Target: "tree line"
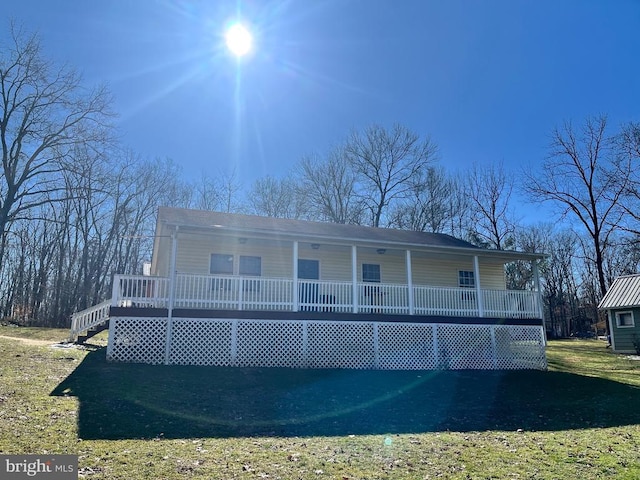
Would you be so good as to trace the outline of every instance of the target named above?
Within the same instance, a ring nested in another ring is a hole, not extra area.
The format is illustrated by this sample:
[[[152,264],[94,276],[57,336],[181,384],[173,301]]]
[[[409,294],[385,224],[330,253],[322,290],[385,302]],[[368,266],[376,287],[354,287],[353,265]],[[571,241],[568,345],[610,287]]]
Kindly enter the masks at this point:
[[[114,273],[139,274],[150,257],[157,207],[163,205],[449,234],[486,248],[509,249],[549,254],[541,266],[546,319],[554,336],[586,331],[599,320],[596,305],[615,276],[639,271],[640,196],[640,126],[632,122],[611,130],[604,115],[587,119],[575,126],[568,122],[553,131],[548,154],[537,166],[509,173],[501,163],[471,165],[464,172],[450,172],[442,167],[436,142],[400,124],[388,127],[374,124],[352,132],[331,151],[303,157],[286,177],[265,176],[246,186],[233,172],[202,176],[196,181],[185,181],[180,167],[170,159],[146,159],[118,144],[109,92],[104,88],[87,89],[76,71],[56,65],[44,58],[37,37],[12,28],[12,43],[0,52],[0,139],[2,146],[2,173],[0,179],[0,318],[23,324],[68,327],[71,314],[109,297]],[[564,222],[525,224],[517,218],[517,195],[535,202],[548,202]],[[508,288],[520,289],[531,287],[533,275],[527,262],[507,265]]]

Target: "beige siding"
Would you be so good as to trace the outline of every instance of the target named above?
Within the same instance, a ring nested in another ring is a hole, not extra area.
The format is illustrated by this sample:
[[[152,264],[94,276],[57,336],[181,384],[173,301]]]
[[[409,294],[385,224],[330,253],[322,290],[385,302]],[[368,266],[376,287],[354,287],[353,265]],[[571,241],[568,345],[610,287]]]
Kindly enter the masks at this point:
[[[415,258],[412,262],[413,283],[417,284],[448,287],[458,287],[459,278],[458,271],[474,271],[473,258],[471,258],[467,261],[462,260],[458,261],[449,261],[420,258]],[[504,272],[504,268],[501,264],[489,265],[484,265],[480,264],[480,284],[482,289],[505,289],[506,287]]]
[[[160,276],[168,276],[171,251],[172,240],[168,235],[163,235],[158,239],[159,247],[154,254],[152,269],[152,274]]]
[[[223,238],[216,239],[203,235],[192,235],[181,233],[179,237],[176,267],[178,273],[209,274],[211,253],[234,255],[234,273],[238,273],[239,255],[260,256],[262,259],[262,276],[291,278],[293,274],[292,264],[293,248],[291,243],[280,243],[250,239],[243,245],[234,238]],[[463,270],[473,271],[473,259],[449,260],[436,260],[414,256],[412,260],[413,283],[417,285],[426,285],[450,287],[458,287],[458,271]],[[322,246],[315,251],[307,245],[300,245],[299,258],[319,260],[321,280],[340,281],[351,281],[351,248]],[[407,284],[407,277],[404,251],[387,252],[381,255],[371,250],[358,250],[357,259],[358,282],[362,280],[362,263],[380,264],[381,280],[384,283]],[[505,289],[504,267],[499,264],[480,264],[480,281],[482,289]],[[162,265],[167,262],[159,262],[159,274],[166,274]],[[170,250],[170,240],[166,239],[165,246]]]
[[[236,239],[219,239],[215,241],[205,236],[186,235],[182,234],[180,238],[179,247],[177,255],[176,266],[178,273],[209,274],[211,253],[234,255],[234,272],[237,273],[238,267],[238,259],[239,255],[258,256],[262,257],[262,276],[271,277],[292,277],[292,248],[279,248],[274,244],[265,242],[261,244],[257,239],[242,245]]]

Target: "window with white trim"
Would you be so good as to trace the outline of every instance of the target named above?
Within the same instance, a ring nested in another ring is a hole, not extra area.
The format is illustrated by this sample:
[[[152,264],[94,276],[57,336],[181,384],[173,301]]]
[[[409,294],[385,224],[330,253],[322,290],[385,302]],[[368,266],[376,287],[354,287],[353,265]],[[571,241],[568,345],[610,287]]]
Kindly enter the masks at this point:
[[[230,254],[224,254],[212,253],[210,259],[210,274],[215,275],[222,275],[229,276],[233,275],[234,269],[234,257]],[[232,290],[232,280],[228,278],[211,278],[211,288],[213,291],[228,290]]]
[[[473,271],[467,271],[459,270],[459,287],[464,288],[475,288],[475,276]]]
[[[244,276],[257,277],[261,276],[261,257],[257,256],[241,256],[239,258],[239,275]],[[256,279],[243,279],[243,287],[244,291],[260,291],[260,280]]]
[[[380,283],[381,281],[381,273],[379,264],[362,264],[362,278],[363,282],[367,282]]]
[[[475,276],[473,271],[467,271],[459,270],[459,287],[462,288],[475,289]],[[471,291],[462,293],[462,300],[471,302],[471,301],[475,302],[475,291]]]
[[[615,312],[616,326],[620,328],[627,328],[635,326],[634,316],[632,311],[625,311],[621,312]]]
[[[234,260],[233,255],[227,254],[220,254],[215,253],[211,254],[210,267],[210,273],[216,275],[233,275],[233,268]]]
[[[261,257],[257,256],[242,256],[242,254],[239,258],[239,274],[249,276],[261,276]]]

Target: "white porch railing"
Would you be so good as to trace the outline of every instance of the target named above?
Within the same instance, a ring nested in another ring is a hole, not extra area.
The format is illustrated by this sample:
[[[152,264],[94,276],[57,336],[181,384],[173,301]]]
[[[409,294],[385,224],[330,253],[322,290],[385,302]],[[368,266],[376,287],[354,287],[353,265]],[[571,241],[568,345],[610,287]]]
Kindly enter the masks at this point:
[[[111,300],[108,300],[101,303],[76,313],[72,314],[71,322],[70,341],[75,341],[78,337],[78,336],[99,325],[105,322],[109,319],[109,311],[111,304]]]
[[[169,279],[164,277],[136,276],[132,275],[115,275],[112,290],[112,299],[111,301],[113,306],[128,307],[136,306],[141,307],[166,308],[168,306],[169,294]]]
[[[425,286],[414,286],[414,292],[415,312],[420,315],[467,316],[478,316],[479,313],[475,289],[465,288],[429,287]]]
[[[174,308],[293,311],[296,307],[300,311],[352,313],[410,314],[409,286],[405,284],[357,283],[357,299],[353,299],[353,283],[313,280],[298,280],[297,292],[294,294],[293,279],[283,278],[252,277],[176,274],[173,304]],[[481,290],[483,311],[479,310],[476,289],[454,288],[413,285],[413,311],[415,315],[477,316],[507,318],[541,318],[537,291]],[[169,303],[169,278],[155,277],[116,275],[114,281],[112,305],[119,306],[168,308]]]

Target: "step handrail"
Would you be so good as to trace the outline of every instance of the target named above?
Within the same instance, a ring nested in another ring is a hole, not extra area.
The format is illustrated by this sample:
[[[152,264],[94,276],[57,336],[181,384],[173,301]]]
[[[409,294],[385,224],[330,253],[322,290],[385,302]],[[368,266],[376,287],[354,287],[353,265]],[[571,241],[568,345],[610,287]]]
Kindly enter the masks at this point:
[[[72,314],[71,321],[71,327],[69,341],[74,342],[80,334],[106,322],[109,318],[111,303],[111,299],[110,299],[76,313]]]

